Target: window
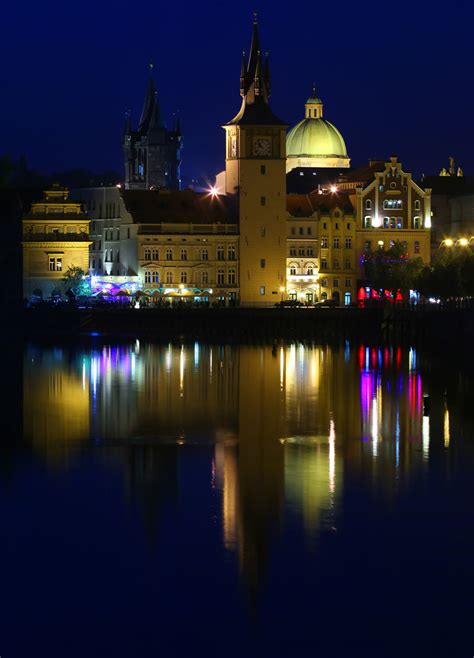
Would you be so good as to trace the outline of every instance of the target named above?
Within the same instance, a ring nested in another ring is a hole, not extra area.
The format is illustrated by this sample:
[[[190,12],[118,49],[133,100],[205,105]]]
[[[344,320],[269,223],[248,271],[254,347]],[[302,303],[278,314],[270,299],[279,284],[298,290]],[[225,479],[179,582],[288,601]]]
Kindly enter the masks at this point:
[[[235,245],[229,245],[228,248],[228,259],[231,260],[235,260],[236,258],[236,249]]]
[[[384,187],[381,183],[379,186],[379,192],[383,192],[384,191]]]
[[[345,238],[345,248],[347,249],[351,249],[352,247],[352,239],[350,238]]]
[[[367,199],[365,205],[365,206],[367,210],[371,210],[372,208],[372,203],[370,199]]]
[[[49,271],[55,271],[55,259],[54,257],[50,257],[49,260]]]
[[[419,229],[421,224],[419,216],[415,216],[413,219],[413,228],[415,229]]]
[[[304,235],[304,227],[299,227],[299,233],[300,235]]]
[[[314,255],[313,251],[314,253],[313,247],[308,247],[306,251],[306,255],[308,256],[312,256]]]
[[[327,260],[326,258],[322,258],[321,261],[321,268],[322,270],[326,270],[328,267]]]
[[[307,275],[309,276],[313,276],[314,272],[312,265],[311,267],[310,265],[307,269]]]
[[[295,246],[291,246],[290,249],[290,256],[296,256],[296,248]]]
[[[295,235],[296,233],[296,229],[295,227],[291,227],[291,235]]]
[[[351,229],[351,224],[349,223],[346,224],[346,228],[349,232]]]
[[[414,252],[415,254],[419,254],[420,252],[420,242],[418,241],[414,241]]]
[[[328,283],[328,282],[327,278],[323,278],[321,281],[321,286],[323,287],[327,287]]]
[[[151,271],[145,271],[145,283],[151,283]]]
[[[166,282],[167,284],[171,284],[173,281],[172,273],[171,271],[167,271],[166,274]]]
[[[338,286],[339,288],[339,279],[335,278],[333,282],[333,286],[337,288]]]
[[[397,229],[402,229],[403,227],[403,219],[400,217],[398,217],[397,220]]]
[[[266,167],[265,165],[261,165],[260,170],[262,175],[265,175],[266,173]]]
[[[98,245],[98,250],[100,251],[102,247],[102,242],[100,239]]]
[[[109,262],[113,262],[113,249],[110,249],[109,256]]]
[[[224,283],[224,271],[223,269],[219,269],[217,273],[217,282],[219,285],[223,285]]]
[[[327,222],[323,222],[323,229],[326,230],[327,228]]]
[[[328,238],[326,237],[322,237],[321,240],[321,248],[328,248]]]
[[[337,221],[335,224],[335,230],[339,230],[339,224]]]
[[[365,216],[364,219],[364,228],[370,228],[371,226],[371,216]]]
[[[351,287],[351,279],[346,278],[345,281],[345,287]]]
[[[383,223],[383,227],[385,228],[389,228],[390,222],[389,217],[384,217]]]
[[[206,284],[209,282],[209,274],[207,271],[203,271],[201,274],[201,283]]]
[[[228,274],[228,284],[231,285],[235,285],[236,281],[236,270],[234,269],[229,269]]]
[[[296,267],[294,266],[290,266],[290,276],[296,276]]]
[[[340,246],[340,239],[337,237],[336,236],[333,240],[333,247],[335,248],[339,248]]]
[[[154,271],[153,274],[152,279],[153,277],[153,283],[159,283],[159,273],[158,271]]]
[[[260,266],[262,269],[265,268],[265,259],[261,259],[260,262]]]
[[[150,249],[145,249],[144,254],[144,259],[146,260],[150,260],[151,258],[151,253]]]
[[[180,278],[180,282],[184,284],[185,283],[187,283],[187,272],[185,271],[181,271]]]
[[[414,207],[416,211],[419,211],[420,209],[420,200],[415,200]]]
[[[339,259],[335,258],[333,263],[334,267],[334,269],[339,269]]]
[[[159,260],[159,253],[157,249],[153,249],[151,253],[152,260]]]
[[[172,249],[168,248],[166,251],[166,260],[170,261],[174,258],[173,257]]]
[[[261,286],[260,289],[260,295],[264,296],[265,294],[265,286]]]
[[[302,246],[300,246],[298,250],[298,255],[300,256],[304,256],[305,254],[305,248]]]
[[[62,257],[57,257],[56,260],[56,271],[62,271]]]
[[[208,249],[203,249],[201,253],[201,259],[204,261],[208,261],[208,255],[209,257]]]
[[[187,250],[185,249],[181,249],[181,259],[182,261],[186,261],[187,259]]]
[[[370,251],[371,249],[371,241],[369,240],[367,241],[365,241],[365,251]]]
[[[345,261],[345,268],[346,270],[350,270],[351,268],[351,262],[349,258],[346,258]]]
[[[344,303],[347,307],[348,306],[351,304],[351,293],[349,292],[345,292],[344,297]]]
[[[261,196],[260,198],[260,202],[261,206],[265,206],[266,204],[266,198],[265,196]]]
[[[312,229],[309,225],[307,228],[307,235],[312,235]]]
[[[223,261],[224,259],[224,246],[222,245],[218,245],[217,250],[217,260]]]
[[[383,208],[386,209],[401,209],[402,207],[402,200],[398,199],[399,200],[393,199],[385,199],[383,203]]]

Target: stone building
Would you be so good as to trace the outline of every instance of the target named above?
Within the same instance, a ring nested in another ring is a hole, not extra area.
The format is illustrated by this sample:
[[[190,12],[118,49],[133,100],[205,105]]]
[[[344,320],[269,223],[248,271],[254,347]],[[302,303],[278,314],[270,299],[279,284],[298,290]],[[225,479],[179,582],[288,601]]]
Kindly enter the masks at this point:
[[[89,219],[82,209],[80,204],[69,199],[69,191],[59,186],[53,186],[51,190],[46,190],[42,200],[32,204],[31,209],[22,219],[23,234],[22,240],[23,254],[23,295],[28,298],[33,296],[44,299],[54,296],[61,296],[65,292],[62,278],[69,267],[79,267],[87,274],[89,270],[89,248],[91,244],[89,237]]]
[[[223,305],[235,304],[239,298],[239,243],[237,203],[235,198],[195,192],[190,190],[176,192],[123,190],[122,195],[127,212],[122,219],[121,232],[121,247],[123,255],[136,253],[138,275],[142,290],[157,300],[170,301],[218,302]]]
[[[180,167],[181,163],[181,153],[183,141],[178,119],[172,131],[167,129],[161,115],[158,95],[152,73],[153,66],[150,64],[150,75],[142,112],[137,130],[133,130],[130,114],[128,115],[124,131],[123,141],[125,172],[125,189],[139,189],[143,190],[161,188],[176,190],[180,189],[181,183]]]

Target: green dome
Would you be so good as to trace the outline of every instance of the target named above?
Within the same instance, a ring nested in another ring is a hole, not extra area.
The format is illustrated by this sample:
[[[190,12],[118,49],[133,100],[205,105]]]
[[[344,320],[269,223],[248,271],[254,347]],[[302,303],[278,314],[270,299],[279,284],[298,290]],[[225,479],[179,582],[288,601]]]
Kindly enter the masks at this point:
[[[306,102],[306,104],[321,104],[323,103],[321,99],[319,97],[312,95]]]
[[[286,137],[287,157],[325,157],[334,156],[348,158],[345,142],[341,134],[333,124],[323,118],[305,118],[290,130]]]

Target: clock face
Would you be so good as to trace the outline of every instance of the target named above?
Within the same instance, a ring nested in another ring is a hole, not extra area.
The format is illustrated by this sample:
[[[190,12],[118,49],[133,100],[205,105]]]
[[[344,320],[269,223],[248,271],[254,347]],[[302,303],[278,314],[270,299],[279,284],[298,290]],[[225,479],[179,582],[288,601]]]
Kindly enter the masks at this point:
[[[264,156],[269,157],[272,151],[272,146],[271,139],[267,138],[255,138],[253,148],[254,155],[260,156]]]

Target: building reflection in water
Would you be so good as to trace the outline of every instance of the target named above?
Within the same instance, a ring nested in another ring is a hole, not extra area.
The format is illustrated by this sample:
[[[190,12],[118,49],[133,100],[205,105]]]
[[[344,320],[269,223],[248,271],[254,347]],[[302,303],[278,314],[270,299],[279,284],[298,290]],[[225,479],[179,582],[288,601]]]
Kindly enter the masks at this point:
[[[26,440],[52,464],[66,464],[76,449],[95,450],[105,459],[122,468],[129,501],[139,504],[150,540],[156,535],[163,503],[177,505],[179,486],[179,459],[188,444],[207,445],[214,472],[213,483],[221,497],[223,546],[238,555],[243,580],[254,594],[264,580],[271,547],[284,518],[300,523],[307,539],[315,542],[320,534],[335,527],[346,478],[360,478],[378,492],[395,496],[398,479],[429,463],[433,442],[429,416],[423,411],[423,384],[414,348],[405,352],[398,348],[307,346],[295,343],[277,348],[194,345],[154,345],[135,342],[129,345],[107,346],[89,350],[45,349],[27,348],[24,363],[24,431]],[[450,448],[449,410],[444,399],[442,448]]]

